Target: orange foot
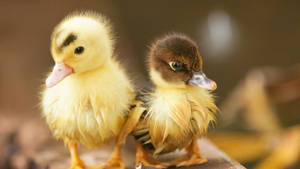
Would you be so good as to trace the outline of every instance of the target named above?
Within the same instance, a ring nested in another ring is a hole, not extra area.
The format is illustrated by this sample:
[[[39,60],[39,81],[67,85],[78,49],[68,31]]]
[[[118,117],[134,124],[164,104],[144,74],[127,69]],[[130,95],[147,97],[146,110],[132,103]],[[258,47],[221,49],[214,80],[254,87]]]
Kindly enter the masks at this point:
[[[146,166],[156,168],[166,168],[170,165],[169,164],[161,161],[154,158],[153,157],[151,153],[146,149],[144,149],[142,145],[137,140],[136,142],[136,169],[140,169],[143,167],[141,166]]]
[[[86,169],[86,167],[81,165],[74,165],[69,168],[71,169]]]
[[[120,159],[120,160],[115,159],[111,159],[106,162],[108,163],[100,167],[102,168],[99,169],[116,169],[114,168],[119,169],[126,169],[126,166],[124,162]]]
[[[202,164],[207,162],[207,159],[201,156],[199,156],[195,154],[196,155],[193,155],[187,160],[179,162],[176,166],[179,167],[186,166],[197,165]]]
[[[87,168],[84,163],[80,158],[78,154],[77,149],[76,143],[75,143],[70,140],[68,140],[68,147],[70,152],[71,160],[71,165],[70,169],[85,169]]]
[[[172,161],[171,162],[172,165],[179,167],[184,166],[188,166],[202,164],[207,162],[207,159],[202,156],[199,149],[196,138],[195,140],[194,138],[190,145],[186,147],[187,154]]]
[[[142,169],[143,165],[144,166],[156,168],[167,168],[168,166],[168,164],[166,163],[161,162],[157,163],[149,162],[146,160],[142,160],[136,163],[136,169]]]
[[[123,162],[121,154],[121,145],[119,143],[119,138],[117,137],[116,136],[115,141],[114,149],[110,158],[106,163],[107,164],[96,167],[96,169],[126,169],[125,163]]]
[[[79,159],[75,160],[77,161],[73,161],[72,160],[70,169],[86,169],[87,168],[84,163],[84,162]]]

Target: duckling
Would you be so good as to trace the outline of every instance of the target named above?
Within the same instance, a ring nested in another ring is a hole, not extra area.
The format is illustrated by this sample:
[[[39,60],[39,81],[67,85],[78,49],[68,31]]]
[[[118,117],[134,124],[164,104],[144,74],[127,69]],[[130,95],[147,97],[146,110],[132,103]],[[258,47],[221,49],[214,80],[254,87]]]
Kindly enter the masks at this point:
[[[71,13],[57,25],[54,30],[51,39],[51,51],[55,64],[53,69],[46,80],[46,86],[43,90],[41,103],[44,117],[52,132],[57,139],[62,139],[68,146],[71,158],[71,169],[78,169],[87,168],[84,163],[80,158],[77,151],[77,145],[81,144],[89,148],[95,148],[100,147],[103,143],[108,143],[110,139],[115,138],[115,143],[113,153],[108,161],[107,165],[95,167],[98,168],[117,166],[125,169],[125,167],[121,157],[120,146],[118,139],[118,135],[127,117],[130,105],[135,97],[133,85],[131,83],[124,70],[113,57],[114,43],[109,22],[102,15],[95,12],[87,11]]]
[[[135,102],[135,106],[131,111],[128,120],[120,137],[122,141],[131,132],[136,139],[136,165],[144,165],[159,168],[167,167],[171,165],[180,166],[186,166],[204,163],[207,161],[200,153],[199,148],[196,140],[205,134],[210,123],[215,121],[215,113],[218,109],[215,104],[211,91],[216,89],[216,83],[205,76],[202,69],[202,58],[199,53],[196,43],[186,36],[174,33],[163,37],[154,42],[148,55],[150,77],[155,87],[149,90],[141,90],[137,95]],[[174,160],[167,162],[159,161],[156,157],[163,154],[175,151],[178,149],[185,149],[187,154]]]

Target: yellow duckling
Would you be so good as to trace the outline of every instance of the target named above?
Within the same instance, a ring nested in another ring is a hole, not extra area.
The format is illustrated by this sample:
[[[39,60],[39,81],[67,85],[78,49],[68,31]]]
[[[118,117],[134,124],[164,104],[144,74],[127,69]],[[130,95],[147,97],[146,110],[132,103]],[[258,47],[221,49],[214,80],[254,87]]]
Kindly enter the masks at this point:
[[[204,135],[210,123],[215,120],[214,114],[217,110],[213,97],[209,90],[216,90],[216,83],[206,77],[202,70],[202,58],[199,54],[197,44],[184,35],[175,34],[171,34],[156,41],[151,48],[148,59],[150,73],[150,77],[155,87],[149,90],[142,91],[136,96],[135,106],[132,110],[119,140],[125,141],[125,136],[133,130],[132,134],[136,139],[137,152],[136,153],[136,165],[143,165],[161,168],[167,167],[171,165],[182,166],[186,166],[204,163],[206,160],[200,153],[197,142],[197,139]],[[167,162],[161,162],[156,157],[162,154],[168,153],[183,148],[187,150],[187,154],[175,160]]]
[[[112,138],[115,138],[115,147],[107,166],[117,166],[125,168],[120,155],[120,145],[118,142],[118,135],[126,119],[129,109],[131,103],[134,98],[134,92],[132,84],[126,75],[123,69],[113,57],[114,44],[109,23],[103,16],[91,11],[73,13],[64,19],[55,28],[51,38],[51,51],[55,64],[53,69],[46,81],[46,86],[42,93],[42,106],[43,114],[52,132],[57,139],[63,139],[67,144],[70,151],[71,159],[71,169],[75,169],[87,168],[78,155],[76,145],[80,143],[89,148],[96,148],[107,142]]]

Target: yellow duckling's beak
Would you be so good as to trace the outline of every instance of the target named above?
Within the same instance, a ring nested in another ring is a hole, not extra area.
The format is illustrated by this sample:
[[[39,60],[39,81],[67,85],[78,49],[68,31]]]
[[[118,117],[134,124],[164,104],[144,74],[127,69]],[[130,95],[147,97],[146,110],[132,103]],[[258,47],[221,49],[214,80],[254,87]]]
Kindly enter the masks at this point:
[[[212,80],[206,77],[206,75],[201,71],[197,72],[193,72],[193,76],[192,77],[188,82],[189,85],[192,85],[200,87],[206,89],[211,90],[215,90],[217,87],[216,83]]]
[[[60,63],[56,63],[51,73],[46,80],[46,86],[49,88],[54,86],[62,80],[68,76],[73,73],[73,69],[64,63],[62,62],[58,62]]]

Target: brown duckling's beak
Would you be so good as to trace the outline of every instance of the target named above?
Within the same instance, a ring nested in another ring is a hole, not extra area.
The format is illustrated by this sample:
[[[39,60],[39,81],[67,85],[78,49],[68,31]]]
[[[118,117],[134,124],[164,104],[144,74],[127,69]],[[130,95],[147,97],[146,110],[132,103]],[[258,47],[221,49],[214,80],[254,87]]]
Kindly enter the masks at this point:
[[[60,63],[56,63],[51,73],[46,80],[46,86],[49,88],[54,86],[66,77],[73,73],[73,69],[64,63],[62,62],[58,62]]]
[[[191,79],[189,81],[188,79],[188,84],[191,85],[197,86],[205,89],[211,90],[215,90],[217,87],[216,83],[212,80],[206,77],[206,75],[201,71],[197,72],[193,72],[193,75]]]

